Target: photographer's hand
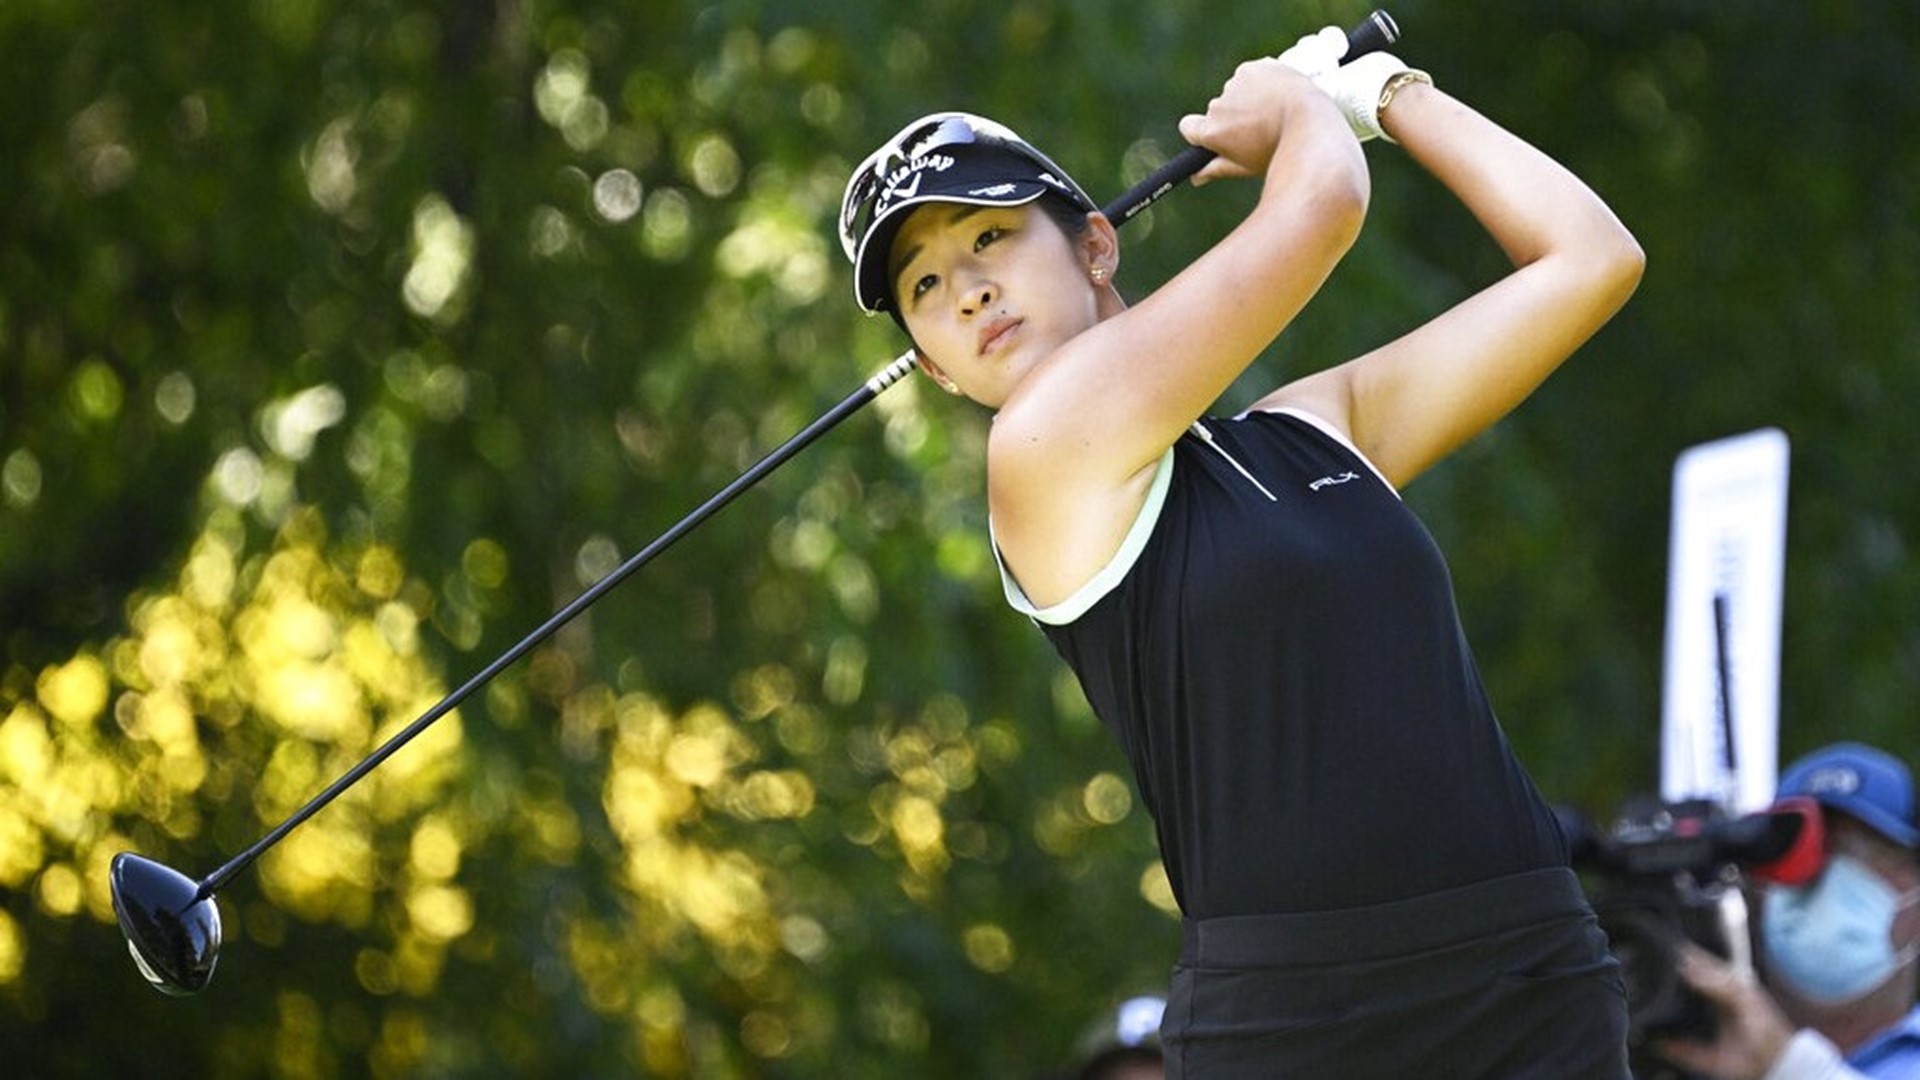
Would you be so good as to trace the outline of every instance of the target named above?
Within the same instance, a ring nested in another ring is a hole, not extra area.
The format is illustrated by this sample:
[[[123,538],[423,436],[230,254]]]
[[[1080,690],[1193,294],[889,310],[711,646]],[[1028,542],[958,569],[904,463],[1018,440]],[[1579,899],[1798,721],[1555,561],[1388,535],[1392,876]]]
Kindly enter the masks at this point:
[[[1678,972],[1687,984],[1714,1006],[1720,1023],[1714,1041],[1666,1040],[1657,1047],[1660,1053],[1677,1066],[1715,1080],[1763,1080],[1781,1058],[1796,1031],[1769,994],[1749,972],[1739,970],[1705,950],[1687,943],[1680,954]]]

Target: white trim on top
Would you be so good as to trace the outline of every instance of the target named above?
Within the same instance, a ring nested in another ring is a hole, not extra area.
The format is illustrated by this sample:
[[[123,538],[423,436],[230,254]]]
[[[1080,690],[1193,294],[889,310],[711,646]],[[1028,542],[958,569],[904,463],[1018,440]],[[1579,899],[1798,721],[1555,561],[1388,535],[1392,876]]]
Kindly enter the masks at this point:
[[[1113,557],[1086,583],[1063,601],[1044,607],[1036,606],[1023,591],[1001,557],[996,540],[992,545],[1008,604],[1038,622],[1050,625],[1066,625],[1076,620],[1120,583],[1145,548],[1164,505],[1170,485],[1174,463],[1174,451],[1169,447],[1160,460],[1151,486],[1133,523]],[[993,527],[989,519],[990,540]]]

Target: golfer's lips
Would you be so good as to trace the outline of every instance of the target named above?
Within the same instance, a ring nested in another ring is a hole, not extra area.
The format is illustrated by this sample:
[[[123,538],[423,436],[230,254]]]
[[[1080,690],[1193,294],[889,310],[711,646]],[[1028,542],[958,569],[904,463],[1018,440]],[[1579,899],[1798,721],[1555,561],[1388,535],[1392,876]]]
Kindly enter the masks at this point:
[[[1000,318],[992,321],[982,328],[978,336],[977,355],[984,356],[1004,344],[1012,332],[1022,325],[1023,320],[1016,318]]]

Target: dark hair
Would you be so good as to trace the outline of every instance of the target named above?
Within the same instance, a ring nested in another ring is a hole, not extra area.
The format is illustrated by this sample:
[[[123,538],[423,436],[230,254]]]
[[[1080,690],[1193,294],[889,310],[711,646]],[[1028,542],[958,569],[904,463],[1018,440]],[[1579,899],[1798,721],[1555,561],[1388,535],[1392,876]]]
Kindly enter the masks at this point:
[[[1088,211],[1063,196],[1044,195],[1037,202],[1037,207],[1051,219],[1071,241],[1081,235],[1088,229],[1087,217]]]

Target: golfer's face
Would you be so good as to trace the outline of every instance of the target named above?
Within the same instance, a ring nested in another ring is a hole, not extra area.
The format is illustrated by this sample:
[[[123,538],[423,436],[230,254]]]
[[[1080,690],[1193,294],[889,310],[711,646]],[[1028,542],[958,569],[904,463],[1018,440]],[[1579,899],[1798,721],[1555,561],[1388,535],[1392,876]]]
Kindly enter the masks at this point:
[[[995,408],[1002,404],[1033,366],[1097,319],[1095,295],[1068,239],[1046,214],[1031,206],[985,207],[933,203],[913,211],[894,242],[892,267],[897,302],[921,355],[936,365],[972,399]]]

